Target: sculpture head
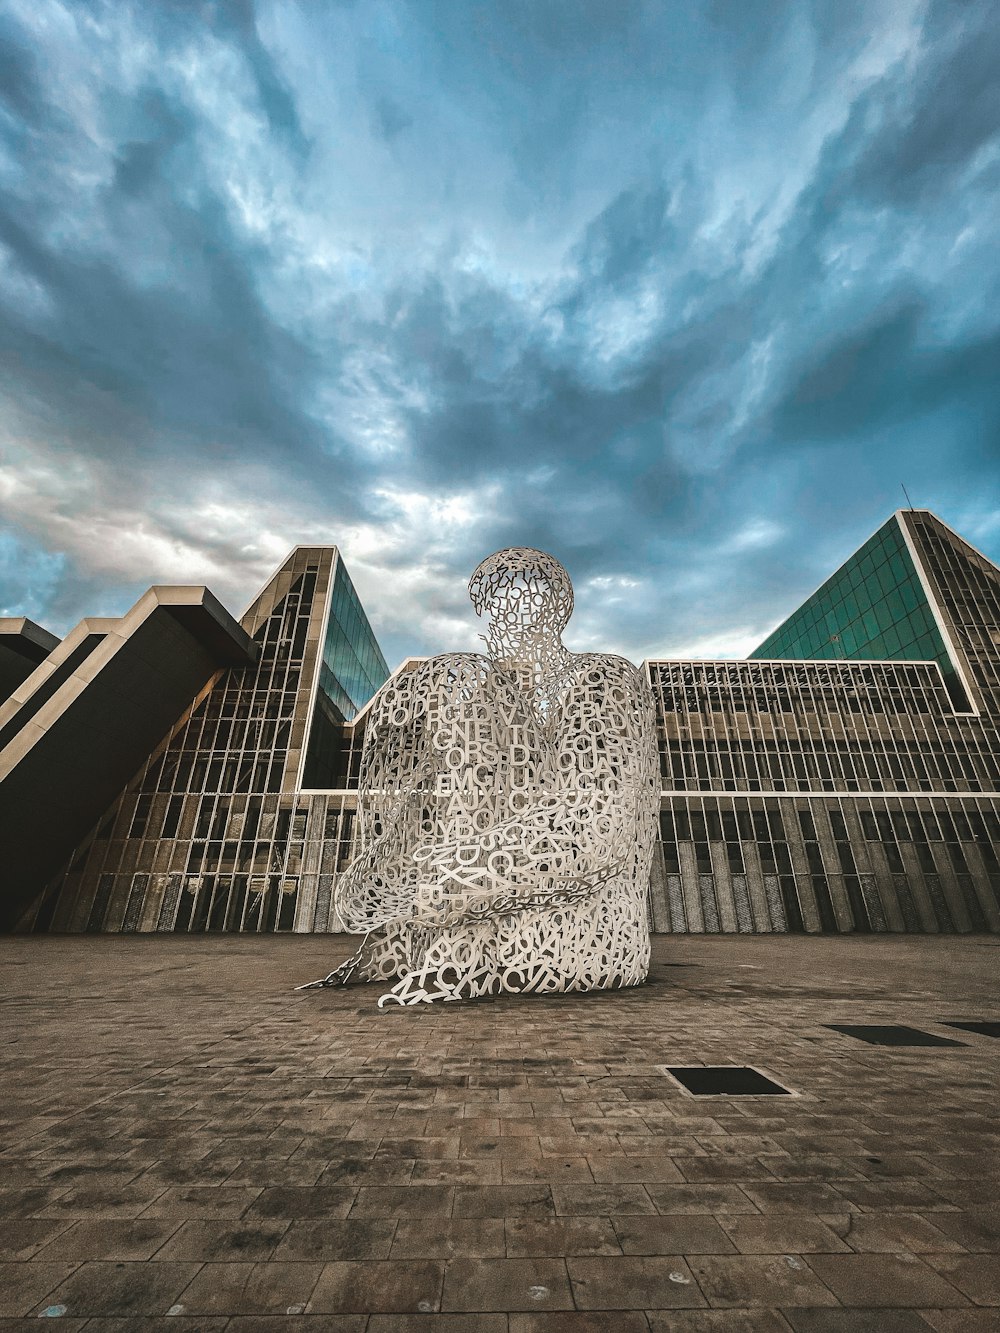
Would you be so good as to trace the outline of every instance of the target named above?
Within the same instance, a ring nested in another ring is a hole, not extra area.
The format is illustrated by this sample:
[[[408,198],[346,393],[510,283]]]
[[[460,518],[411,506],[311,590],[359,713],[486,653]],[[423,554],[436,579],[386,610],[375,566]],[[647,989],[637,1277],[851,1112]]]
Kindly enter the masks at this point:
[[[505,548],[487,557],[473,573],[469,586],[470,597],[477,613],[489,618],[488,642],[493,656],[504,659],[545,656],[560,645],[561,632],[571,618],[574,602],[572,584],[563,564],[550,555],[534,548]]]

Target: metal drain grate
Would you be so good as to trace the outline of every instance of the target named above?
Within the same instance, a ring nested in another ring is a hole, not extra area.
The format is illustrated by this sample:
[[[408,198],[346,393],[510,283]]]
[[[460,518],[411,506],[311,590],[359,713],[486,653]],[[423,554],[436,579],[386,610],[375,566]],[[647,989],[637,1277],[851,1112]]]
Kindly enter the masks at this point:
[[[794,1095],[789,1090],[754,1068],[745,1066],[706,1066],[684,1067],[662,1066],[662,1071],[669,1075],[693,1096],[751,1096]]]
[[[824,1026],[872,1045],[903,1047],[963,1047],[966,1043],[929,1033],[904,1025],[859,1025],[831,1024]]]
[[[957,1021],[943,1020],[942,1025],[976,1034],[1000,1039],[1000,1021]]]

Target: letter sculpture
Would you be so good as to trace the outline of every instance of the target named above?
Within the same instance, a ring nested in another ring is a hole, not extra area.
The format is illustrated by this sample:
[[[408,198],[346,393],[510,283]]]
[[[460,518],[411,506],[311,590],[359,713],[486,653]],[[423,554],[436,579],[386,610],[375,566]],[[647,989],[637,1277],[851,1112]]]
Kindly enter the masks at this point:
[[[643,674],[621,656],[569,652],[560,637],[573,609],[572,583],[560,562],[538,550],[511,547],[489,556],[474,572],[468,590],[477,613],[489,616],[486,654],[458,653],[434,657],[388,681],[373,701],[362,748],[357,852],[334,897],[344,927],[366,936],[355,956],[315,986],[343,984],[352,979],[393,983],[378,1005],[472,998],[502,992],[589,990],[637,985],[647,976],[650,948],[647,895],[659,790],[653,697]]]

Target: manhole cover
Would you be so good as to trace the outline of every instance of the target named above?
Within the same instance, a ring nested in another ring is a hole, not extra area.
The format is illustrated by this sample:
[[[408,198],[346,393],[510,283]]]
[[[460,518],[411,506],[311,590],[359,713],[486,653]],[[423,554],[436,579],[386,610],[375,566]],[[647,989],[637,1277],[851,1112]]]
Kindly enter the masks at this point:
[[[663,1071],[672,1077],[694,1096],[737,1096],[792,1095],[790,1091],[752,1067],[742,1066],[708,1066],[684,1067],[662,1066]]]
[[[977,1034],[996,1038],[1000,1038],[1000,1021],[943,1021],[943,1025]]]
[[[873,1045],[904,1047],[960,1047],[966,1044],[955,1040],[929,1033],[904,1025],[854,1025],[832,1024],[823,1026]]]

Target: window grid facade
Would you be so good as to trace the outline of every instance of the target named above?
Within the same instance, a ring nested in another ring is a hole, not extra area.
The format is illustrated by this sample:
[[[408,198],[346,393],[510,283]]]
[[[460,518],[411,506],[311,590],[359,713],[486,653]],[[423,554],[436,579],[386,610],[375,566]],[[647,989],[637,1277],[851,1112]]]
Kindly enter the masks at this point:
[[[295,782],[307,724],[309,685],[316,669],[324,606],[337,553],[333,548],[299,548],[248,611],[242,622],[260,648],[259,663],[245,671],[221,671],[107,814],[40,909],[37,926],[58,930],[292,930],[298,906],[303,821],[294,799]]]
[[[995,719],[1000,713],[1000,571],[928,511],[912,511],[900,515],[920,553],[922,566],[977,705]]]

